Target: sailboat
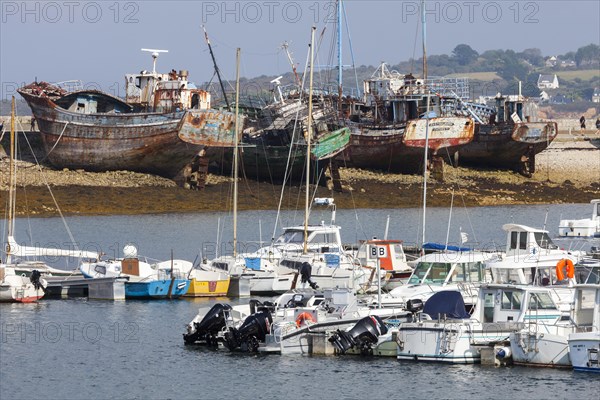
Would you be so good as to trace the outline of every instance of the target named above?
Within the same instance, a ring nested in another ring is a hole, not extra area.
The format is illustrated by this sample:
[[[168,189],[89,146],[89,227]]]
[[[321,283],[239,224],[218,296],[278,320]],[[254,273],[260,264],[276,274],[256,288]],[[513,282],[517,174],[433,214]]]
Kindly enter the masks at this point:
[[[7,226],[7,235],[9,239],[9,243],[6,247],[6,254],[5,261],[0,264],[0,302],[35,302],[43,297],[47,283],[41,277],[39,271],[37,271],[29,277],[16,274],[13,259],[13,249],[10,244],[14,239],[14,223],[16,204],[16,186],[15,149],[15,129],[14,125],[15,115],[15,100],[13,96],[12,101],[11,119],[10,138],[10,171],[9,198]]]

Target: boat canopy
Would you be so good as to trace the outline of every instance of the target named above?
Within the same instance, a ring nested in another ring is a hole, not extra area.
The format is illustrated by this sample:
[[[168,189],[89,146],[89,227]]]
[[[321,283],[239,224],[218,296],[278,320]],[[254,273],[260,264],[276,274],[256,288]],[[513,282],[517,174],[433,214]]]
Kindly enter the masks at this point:
[[[423,248],[429,250],[436,250],[441,251],[446,250],[458,252],[466,251],[470,251],[472,250],[468,247],[464,247],[449,245],[448,246],[443,244],[433,243],[425,243],[424,245],[423,243]]]
[[[455,319],[467,319],[471,316],[466,312],[463,297],[459,291],[442,291],[436,293],[429,298],[425,304],[423,311],[423,313],[429,315],[432,319],[437,319],[440,315],[444,315],[448,318]]]

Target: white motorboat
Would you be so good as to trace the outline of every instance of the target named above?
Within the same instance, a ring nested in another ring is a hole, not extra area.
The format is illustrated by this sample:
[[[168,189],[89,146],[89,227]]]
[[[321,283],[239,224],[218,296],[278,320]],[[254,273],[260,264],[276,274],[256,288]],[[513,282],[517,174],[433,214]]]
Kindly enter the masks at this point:
[[[368,286],[364,288],[364,292],[376,291],[378,285],[376,277],[377,271],[377,263],[378,261],[382,276],[382,289],[388,291],[394,289],[407,283],[414,269],[408,264],[407,259],[402,246],[402,241],[398,240],[379,239],[373,238],[373,239],[362,242],[357,251],[356,256],[362,266],[370,271],[370,275],[367,284]],[[374,259],[368,256],[369,247],[373,245],[386,247],[385,257]]]
[[[493,349],[497,357],[505,359],[514,354],[514,349],[508,344],[514,333],[536,322],[545,321],[546,326],[555,326],[564,319],[549,293],[551,289],[527,285],[509,285],[487,284],[480,287],[478,300],[471,316],[464,311],[464,304],[459,292],[439,292],[430,298],[423,308],[418,301],[414,307],[415,321],[401,324],[397,336],[399,360],[434,361],[452,363],[478,363],[481,359],[481,352],[483,348]]]
[[[595,199],[590,202],[592,205],[592,213],[591,218],[588,218],[576,220],[560,220],[559,225],[559,237],[576,237],[581,238],[600,237],[600,199]]]
[[[576,292],[575,303],[575,310],[577,317],[576,321],[577,325],[576,331],[568,335],[569,356],[574,370],[579,371],[600,373],[600,284],[589,285],[577,285],[575,288]]]
[[[528,317],[525,321],[524,327],[510,335],[510,340],[513,363],[518,364],[551,367],[571,367],[572,363],[568,340],[573,334],[573,354],[581,361],[580,344],[591,344],[593,350],[594,312],[598,314],[598,285],[581,285],[573,289],[574,300],[572,309],[567,313],[561,312],[551,293],[555,289],[547,288],[547,295],[538,294],[528,297],[518,298],[514,301],[527,302],[530,310]],[[559,310],[555,318],[543,317],[548,310]],[[582,342],[577,343],[579,333],[583,336]],[[599,340],[596,334],[596,345]],[[583,332],[588,333],[587,337]],[[587,357],[587,351],[584,352]]]
[[[459,290],[463,295],[465,303],[468,309],[474,305],[478,295],[478,287],[483,283],[492,283],[492,275],[491,270],[485,268],[485,262],[491,258],[494,254],[477,251],[471,251],[459,252],[449,251],[445,252],[427,254],[417,259],[415,268],[407,283],[394,289],[387,294],[381,297],[382,307],[405,307],[408,301],[417,299],[425,302],[436,292],[447,290]],[[373,297],[371,301],[372,306],[377,306],[377,298]]]

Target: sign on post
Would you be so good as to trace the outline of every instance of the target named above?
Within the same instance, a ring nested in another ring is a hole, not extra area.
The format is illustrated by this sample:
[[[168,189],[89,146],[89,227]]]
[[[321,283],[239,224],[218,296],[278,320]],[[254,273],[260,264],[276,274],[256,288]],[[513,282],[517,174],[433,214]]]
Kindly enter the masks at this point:
[[[384,258],[388,257],[387,256],[387,246],[383,245],[371,245],[369,246],[368,257],[369,259],[374,260]]]

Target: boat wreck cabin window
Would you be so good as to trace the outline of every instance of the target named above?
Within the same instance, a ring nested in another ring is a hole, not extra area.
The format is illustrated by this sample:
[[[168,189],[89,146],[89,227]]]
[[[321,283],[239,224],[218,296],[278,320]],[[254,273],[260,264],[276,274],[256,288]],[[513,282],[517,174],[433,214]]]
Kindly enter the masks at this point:
[[[535,240],[537,244],[540,248],[549,249],[558,249],[558,246],[554,244],[549,236],[546,232],[535,232],[534,234]]]
[[[97,265],[94,267],[94,271],[100,274],[105,275],[106,275],[106,267],[103,265]]]
[[[522,297],[522,293],[518,291],[503,291],[502,296],[502,302],[501,306],[502,310],[520,310],[521,306]]]
[[[529,310],[548,310],[557,309],[552,299],[548,293],[531,293],[529,301]]]
[[[199,103],[199,96],[198,94],[194,94],[192,95],[191,104],[191,108],[194,109],[198,109]]]

